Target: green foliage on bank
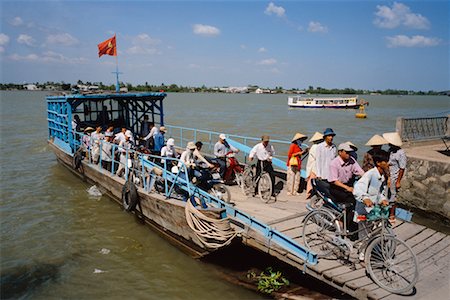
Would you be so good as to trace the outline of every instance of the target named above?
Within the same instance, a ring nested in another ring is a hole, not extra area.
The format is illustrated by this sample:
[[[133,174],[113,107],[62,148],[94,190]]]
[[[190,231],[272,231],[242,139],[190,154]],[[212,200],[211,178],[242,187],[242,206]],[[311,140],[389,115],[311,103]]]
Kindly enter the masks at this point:
[[[256,85],[247,85],[248,92],[255,92],[258,88],[267,91],[273,94],[288,93],[326,94],[336,94],[359,95],[369,94],[392,95],[442,95],[449,94],[450,91],[443,91],[439,92],[431,90],[427,91],[397,90],[393,89],[381,90],[368,90],[348,88],[339,89],[335,88],[331,89],[327,88],[309,86],[308,88],[302,89],[297,88],[287,89],[280,86],[273,88],[260,87]],[[36,90],[42,90],[69,91],[75,89],[79,89],[79,85],[92,86],[96,86],[99,90],[106,91],[115,91],[115,84],[104,84],[101,82],[85,82],[78,80],[75,84],[60,82],[46,82],[40,83],[38,82],[25,84],[9,83],[0,83],[0,90],[27,90],[27,85],[34,85]],[[226,92],[218,87],[207,87],[203,85],[199,87],[194,87],[171,84],[167,85],[163,83],[158,85],[154,85],[147,82],[143,84],[133,85],[129,83],[120,82],[120,87],[126,87],[128,91],[143,92],[157,92],[162,91],[174,93],[182,92],[183,93],[213,93]]]

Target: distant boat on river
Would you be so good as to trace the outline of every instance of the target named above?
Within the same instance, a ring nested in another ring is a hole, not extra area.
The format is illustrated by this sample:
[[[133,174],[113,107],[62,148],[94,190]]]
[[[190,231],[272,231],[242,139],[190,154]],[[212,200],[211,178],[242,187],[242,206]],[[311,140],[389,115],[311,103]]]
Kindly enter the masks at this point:
[[[289,107],[308,108],[350,108],[355,109],[362,105],[364,101],[358,99],[358,96],[342,97],[321,97],[299,96],[292,96],[288,98],[288,103]]]

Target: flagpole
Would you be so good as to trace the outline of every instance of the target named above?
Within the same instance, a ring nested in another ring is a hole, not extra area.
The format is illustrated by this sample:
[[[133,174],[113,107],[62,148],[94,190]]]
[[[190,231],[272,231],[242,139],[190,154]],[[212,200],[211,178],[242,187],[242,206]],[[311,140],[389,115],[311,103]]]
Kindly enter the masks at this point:
[[[119,74],[118,61],[117,40],[116,38],[116,73],[115,71],[116,75],[116,93],[119,93],[120,92],[119,79]],[[114,36],[116,37],[116,33]]]

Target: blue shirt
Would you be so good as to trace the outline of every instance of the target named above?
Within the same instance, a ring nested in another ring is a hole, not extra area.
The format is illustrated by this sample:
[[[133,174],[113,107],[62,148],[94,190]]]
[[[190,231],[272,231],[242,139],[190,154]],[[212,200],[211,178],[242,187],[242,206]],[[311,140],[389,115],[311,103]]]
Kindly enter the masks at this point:
[[[164,145],[164,137],[162,133],[160,132],[158,132],[154,137],[154,151],[161,151],[161,150]]]

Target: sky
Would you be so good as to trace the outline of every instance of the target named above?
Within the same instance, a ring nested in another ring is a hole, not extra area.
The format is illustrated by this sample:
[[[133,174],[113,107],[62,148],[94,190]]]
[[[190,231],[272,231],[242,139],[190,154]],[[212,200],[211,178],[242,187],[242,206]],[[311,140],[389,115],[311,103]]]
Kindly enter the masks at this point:
[[[111,84],[115,82],[116,57],[105,55],[99,58],[97,44],[116,35],[118,54],[117,59],[121,81],[133,84],[170,85],[219,87],[256,85],[269,88],[282,87],[286,89],[316,87],[331,88],[427,90],[441,91],[450,89],[450,41],[449,28],[450,0],[429,1],[339,1],[335,0],[321,1],[132,1],[8,1],[0,0],[0,62],[1,66],[0,81],[4,83],[44,82],[48,81],[76,83],[78,80]]]

